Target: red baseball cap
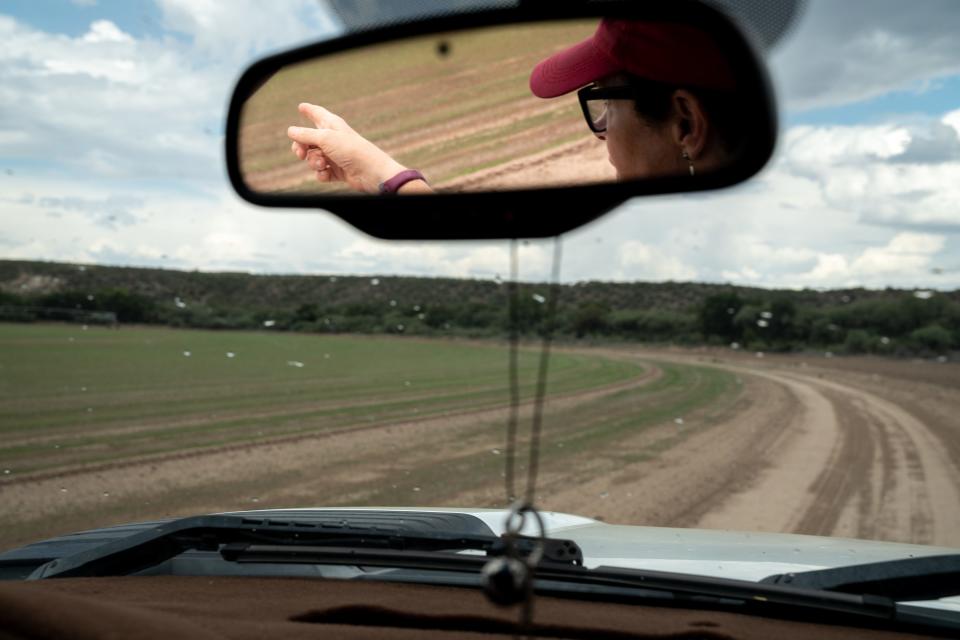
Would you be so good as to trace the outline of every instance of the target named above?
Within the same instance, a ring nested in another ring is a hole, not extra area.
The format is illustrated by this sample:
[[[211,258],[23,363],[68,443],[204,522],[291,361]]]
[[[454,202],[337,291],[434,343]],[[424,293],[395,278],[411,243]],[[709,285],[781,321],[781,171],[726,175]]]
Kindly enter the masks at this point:
[[[698,28],[678,23],[640,21],[604,18],[593,36],[545,59],[534,68],[530,78],[530,88],[535,95],[542,98],[552,98],[568,93],[614,73],[623,72],[665,84],[729,90],[735,87],[734,75],[725,55],[710,35]]]

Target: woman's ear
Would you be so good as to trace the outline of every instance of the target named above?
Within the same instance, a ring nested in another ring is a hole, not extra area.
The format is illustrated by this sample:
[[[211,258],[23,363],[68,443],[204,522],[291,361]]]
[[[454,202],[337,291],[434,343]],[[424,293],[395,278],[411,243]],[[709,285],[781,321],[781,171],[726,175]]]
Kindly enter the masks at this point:
[[[704,152],[707,142],[709,131],[709,124],[702,103],[698,97],[685,89],[677,89],[671,97],[673,110],[672,119],[672,136],[679,149],[686,152],[691,160],[695,160]]]

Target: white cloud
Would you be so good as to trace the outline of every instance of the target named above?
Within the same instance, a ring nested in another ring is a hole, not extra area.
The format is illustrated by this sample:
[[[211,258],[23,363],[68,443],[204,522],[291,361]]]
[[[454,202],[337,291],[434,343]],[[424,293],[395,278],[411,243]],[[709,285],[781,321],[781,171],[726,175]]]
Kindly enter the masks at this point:
[[[945,237],[936,235],[904,232],[896,235],[884,246],[868,248],[851,260],[840,254],[820,254],[816,265],[811,271],[797,276],[799,282],[810,285],[831,286],[845,285],[858,286],[881,286],[894,278],[902,284],[914,282],[919,283],[929,280],[933,257],[945,247]]]
[[[14,128],[20,134],[14,139],[0,139],[0,156],[44,163],[48,168],[59,167],[75,176],[176,177],[185,174],[207,179],[221,176],[217,131],[204,131],[204,127],[221,109],[228,82],[226,75],[216,69],[192,70],[188,53],[168,43],[154,40],[135,40],[104,22],[94,23],[87,35],[75,38],[39,32],[5,18],[0,18],[0,36],[5,44],[0,53],[0,98],[3,102],[2,128]],[[195,142],[173,148],[163,142],[172,136]]]
[[[75,175],[186,180],[222,185],[221,130],[228,93],[245,62],[258,52],[329,35],[335,27],[322,4],[311,0],[294,0],[278,3],[159,0],[164,20],[189,38],[134,38],[107,19],[92,21],[86,33],[78,37],[42,32],[0,14],[0,104],[0,157],[43,162]]]
[[[773,56],[772,64],[778,92],[788,109],[801,109],[845,104],[875,97],[894,90],[921,92],[929,88],[932,80],[960,72],[960,40],[955,36],[960,30],[960,4],[952,0],[924,0],[908,3],[897,0],[842,1],[810,0],[805,16],[791,39]]]
[[[163,23],[169,29],[189,36],[198,50],[215,57],[234,60],[297,42],[328,37],[339,29],[328,10],[318,0],[287,0],[281,3],[256,0],[233,0],[226,2],[219,0],[156,0],[162,12]]]
[[[689,281],[697,278],[697,271],[692,266],[685,264],[675,256],[639,241],[631,240],[620,244],[619,249],[620,279]]]
[[[911,139],[909,131],[905,127],[893,125],[871,126],[820,126],[800,125],[787,130],[782,137],[782,162],[788,162],[794,168],[804,173],[821,169],[826,165],[848,164],[893,157],[904,152]]]
[[[942,122],[953,128],[956,132],[959,137],[960,135],[960,109],[958,109],[953,111],[949,112],[942,117]]]
[[[85,42],[97,43],[102,42],[132,42],[133,38],[128,34],[119,29],[114,23],[108,20],[97,20],[92,23],[87,33],[80,38]]]
[[[859,220],[887,225],[932,225],[960,227],[960,210],[956,204],[960,199],[960,139],[949,122],[958,118],[953,112],[940,118],[900,126],[888,125],[866,126],[798,126],[786,131],[776,169],[801,178],[808,178],[818,185],[825,204],[835,209],[856,213]]]
[[[452,277],[492,279],[496,277],[507,277],[510,261],[507,241],[479,243],[395,243],[366,238],[353,241],[334,255],[344,271],[355,273],[389,273],[396,272],[420,275],[440,275]],[[520,279],[530,281],[543,281],[549,278],[551,254],[543,242],[532,242],[518,246],[518,257],[521,268]]]

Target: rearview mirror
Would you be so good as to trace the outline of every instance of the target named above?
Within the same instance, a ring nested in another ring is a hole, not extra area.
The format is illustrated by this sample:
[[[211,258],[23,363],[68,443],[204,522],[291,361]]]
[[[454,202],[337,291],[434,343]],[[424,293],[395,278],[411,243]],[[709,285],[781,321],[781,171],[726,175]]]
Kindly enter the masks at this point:
[[[724,15],[698,2],[610,2],[573,6],[569,3],[529,3],[520,7],[437,18],[348,35],[260,60],[243,73],[231,99],[226,136],[228,169],[232,185],[245,200],[267,206],[323,208],[377,237],[415,239],[543,237],[565,232],[595,218],[632,196],[706,190],[732,185],[753,176],[770,158],[776,134],[775,107],[765,71],[747,39]]]

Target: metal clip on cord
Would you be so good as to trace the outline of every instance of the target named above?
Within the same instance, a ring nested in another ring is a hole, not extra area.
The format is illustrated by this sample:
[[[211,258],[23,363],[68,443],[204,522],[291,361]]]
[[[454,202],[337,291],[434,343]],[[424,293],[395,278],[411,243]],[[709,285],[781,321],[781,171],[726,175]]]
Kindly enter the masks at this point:
[[[502,537],[506,545],[506,552],[503,556],[493,559],[487,563],[482,571],[484,591],[491,601],[502,606],[510,606],[522,603],[521,626],[526,629],[532,617],[534,573],[544,554],[545,527],[541,515],[531,504],[518,502],[511,507],[505,526],[506,530]],[[526,526],[528,514],[533,516],[537,529],[536,545],[530,553],[524,557],[517,548],[516,541]]]

